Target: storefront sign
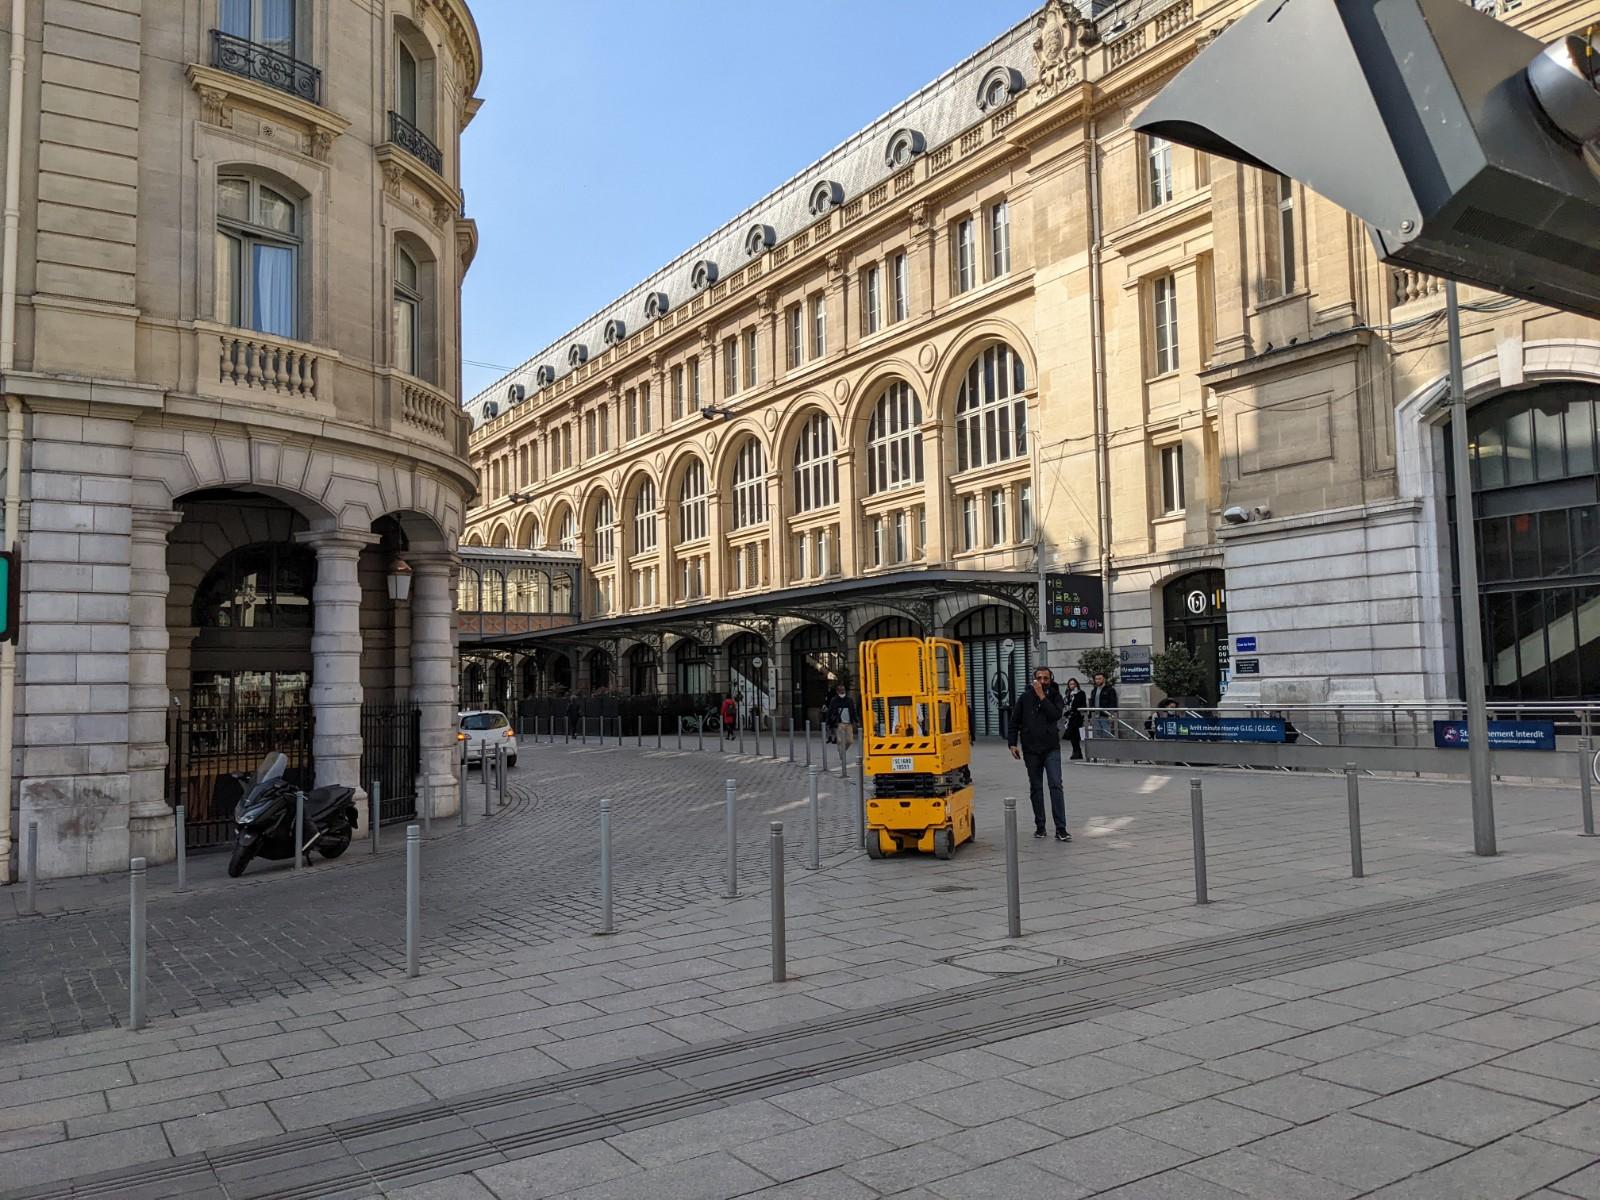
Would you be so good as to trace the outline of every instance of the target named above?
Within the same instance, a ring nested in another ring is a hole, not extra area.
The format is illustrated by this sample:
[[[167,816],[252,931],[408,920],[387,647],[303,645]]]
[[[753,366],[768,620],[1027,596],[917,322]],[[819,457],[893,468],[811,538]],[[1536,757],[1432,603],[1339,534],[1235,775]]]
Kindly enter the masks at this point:
[[[1233,668],[1234,673],[1241,675],[1260,675],[1260,658],[1239,658],[1234,661]]]
[[[1493,720],[1488,723],[1488,742],[1492,750],[1556,750],[1554,723],[1545,721],[1531,721]],[[1436,748],[1465,748],[1468,744],[1468,727],[1465,721],[1436,720],[1433,724]]]
[[[1066,573],[1048,573],[1045,578],[1045,627],[1048,632],[1067,633],[1098,633],[1104,630],[1104,605],[1101,581],[1098,576]]]
[[[1286,723],[1283,719],[1263,718],[1213,718],[1157,717],[1151,722],[1156,739],[1174,740],[1240,742],[1280,743],[1285,741]]]
[[[1143,684],[1152,682],[1151,648],[1147,646],[1135,645],[1117,647],[1119,659],[1118,682],[1134,684]]]

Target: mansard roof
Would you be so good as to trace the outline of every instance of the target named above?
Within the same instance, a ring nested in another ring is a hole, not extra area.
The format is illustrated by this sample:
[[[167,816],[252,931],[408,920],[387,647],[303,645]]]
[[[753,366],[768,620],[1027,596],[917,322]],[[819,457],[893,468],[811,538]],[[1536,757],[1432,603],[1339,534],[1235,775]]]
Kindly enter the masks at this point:
[[[983,91],[996,74],[1028,87],[1037,75],[1033,43],[1037,13],[1032,14],[757,201],[695,245],[465,403],[476,427],[484,422],[486,402],[504,414],[509,387],[521,383],[530,402],[537,402],[537,390],[577,370],[587,352],[573,347],[605,346],[606,323],[617,320],[624,329],[637,331],[694,296],[697,272],[703,278],[703,264],[710,264],[714,274],[729,275],[749,260],[754,229],[767,226],[778,243],[811,225],[836,196],[842,203],[863,195],[905,167],[895,160],[896,151],[913,155],[944,143],[983,119]],[[821,193],[824,209],[813,207]]]

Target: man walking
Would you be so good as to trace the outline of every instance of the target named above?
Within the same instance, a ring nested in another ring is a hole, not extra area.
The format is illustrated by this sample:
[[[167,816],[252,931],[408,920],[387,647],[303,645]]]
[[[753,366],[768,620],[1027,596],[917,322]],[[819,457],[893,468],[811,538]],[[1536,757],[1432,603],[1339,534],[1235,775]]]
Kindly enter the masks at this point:
[[[1115,686],[1108,682],[1104,673],[1098,672],[1093,675],[1093,684],[1088,701],[1088,708],[1093,715],[1092,729],[1095,736],[1104,737],[1115,737],[1113,718],[1100,710],[1115,710],[1118,705],[1118,698]]]
[[[828,698],[824,712],[825,720],[831,735],[828,740],[838,744],[841,767],[846,762],[849,751],[854,741],[854,716],[845,684],[841,682],[836,685],[833,695]]]
[[[1011,711],[1008,744],[1012,757],[1023,760],[1028,773],[1031,803],[1035,820],[1035,839],[1047,837],[1043,792],[1046,778],[1049,786],[1056,841],[1070,842],[1062,783],[1059,724],[1062,714],[1062,699],[1049,668],[1041,667],[1034,672],[1031,688],[1020,695]]]

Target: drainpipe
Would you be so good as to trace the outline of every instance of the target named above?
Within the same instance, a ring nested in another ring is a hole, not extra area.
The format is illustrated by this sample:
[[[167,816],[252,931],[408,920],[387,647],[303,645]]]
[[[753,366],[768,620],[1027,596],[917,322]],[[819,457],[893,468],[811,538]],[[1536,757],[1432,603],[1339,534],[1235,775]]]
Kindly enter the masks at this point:
[[[1105,646],[1112,647],[1111,522],[1109,483],[1108,427],[1102,284],[1102,209],[1097,137],[1097,118],[1091,113],[1085,127],[1091,236],[1089,255],[1091,314],[1091,351],[1094,387],[1094,427],[1100,569],[1104,609],[1103,638]],[[1095,98],[1091,90],[1087,102],[1092,105]]]
[[[18,237],[20,218],[20,167],[25,57],[26,0],[11,0],[8,117],[4,187],[3,243],[0,247],[0,377],[8,386],[15,362]],[[11,817],[15,713],[16,647],[11,641],[0,644],[0,882],[12,883],[11,854],[12,836]],[[19,542],[23,416],[21,399],[8,389],[6,395],[6,462],[4,508],[4,535],[7,543]]]

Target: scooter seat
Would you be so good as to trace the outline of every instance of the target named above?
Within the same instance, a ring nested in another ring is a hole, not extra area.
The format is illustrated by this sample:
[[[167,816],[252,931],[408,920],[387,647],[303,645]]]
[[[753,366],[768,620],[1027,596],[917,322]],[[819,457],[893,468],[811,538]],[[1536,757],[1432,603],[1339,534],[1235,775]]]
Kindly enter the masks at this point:
[[[307,795],[307,808],[310,813],[320,815],[353,799],[353,789],[339,785],[327,785],[311,790]]]

